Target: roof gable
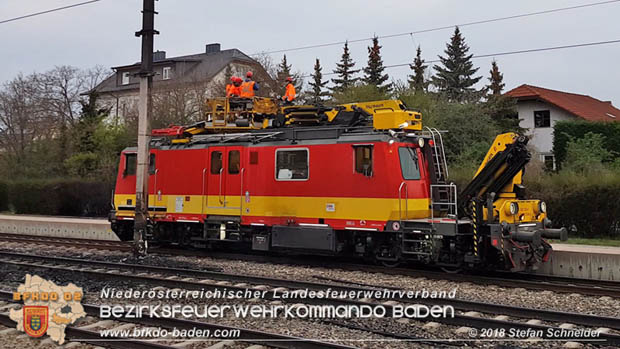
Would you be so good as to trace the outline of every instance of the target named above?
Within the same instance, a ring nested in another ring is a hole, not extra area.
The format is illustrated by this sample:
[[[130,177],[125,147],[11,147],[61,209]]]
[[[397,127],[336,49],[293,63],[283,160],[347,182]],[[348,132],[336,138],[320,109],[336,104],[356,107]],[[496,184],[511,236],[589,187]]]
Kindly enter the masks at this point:
[[[168,58],[154,62],[154,66],[159,66],[178,63],[189,63],[187,69],[177,73],[176,79],[162,81],[160,80],[154,81],[154,86],[179,82],[188,83],[199,81],[209,81],[218,73],[224,69],[231,63],[245,63],[255,67],[255,69],[264,69],[257,61],[237,49],[228,49],[215,52],[195,54]],[[117,74],[122,71],[137,71],[140,67],[140,62],[137,63],[113,67],[116,72],[107,78],[92,90],[102,93],[115,92],[138,89],[138,85],[134,84],[124,85],[117,85]]]
[[[541,100],[554,105],[576,116],[589,121],[620,121],[620,110],[614,107],[611,102],[605,101],[601,101],[590,96],[559,91],[524,84],[505,93],[505,95],[521,100],[533,100],[531,99]]]

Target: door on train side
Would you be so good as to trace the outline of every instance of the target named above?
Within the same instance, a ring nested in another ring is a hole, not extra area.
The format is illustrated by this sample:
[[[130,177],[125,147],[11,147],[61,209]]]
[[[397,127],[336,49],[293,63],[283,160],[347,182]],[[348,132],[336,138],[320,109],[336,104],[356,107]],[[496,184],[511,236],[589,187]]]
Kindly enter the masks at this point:
[[[206,172],[206,187],[207,203],[206,208],[207,214],[223,215],[226,207],[225,196],[226,166],[226,147],[214,146],[216,147],[209,147],[208,154],[208,168]]]
[[[243,203],[242,201],[243,183],[245,172],[243,155],[243,147],[239,146],[227,146],[225,156],[226,167],[223,172],[225,172],[225,180],[223,192],[225,204],[227,211],[227,215],[236,216],[240,216]]]
[[[206,203],[206,208],[207,214],[214,215],[239,216],[241,210],[241,194],[242,190],[241,185],[245,170],[243,167],[242,151],[242,147],[229,146],[225,147],[215,146],[217,147],[209,147],[208,156],[208,167],[206,173],[207,180],[205,185],[207,194]]]
[[[163,179],[163,174],[160,167],[163,162],[161,160],[161,152],[151,152],[149,160],[149,211],[153,212],[157,214],[161,214],[166,212],[166,206],[165,197],[163,193],[164,182]]]

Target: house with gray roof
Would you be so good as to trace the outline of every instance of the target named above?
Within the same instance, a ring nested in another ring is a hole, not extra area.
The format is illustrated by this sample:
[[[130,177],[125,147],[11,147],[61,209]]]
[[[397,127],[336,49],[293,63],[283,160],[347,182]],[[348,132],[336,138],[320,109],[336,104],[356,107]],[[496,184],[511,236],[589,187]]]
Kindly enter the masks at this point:
[[[237,49],[231,49],[221,50],[219,43],[207,44],[203,53],[174,57],[166,57],[166,51],[158,51],[154,53],[154,62],[153,93],[155,94],[172,90],[177,91],[184,89],[193,91],[196,104],[201,106],[205,98],[225,95],[225,87],[228,74],[244,77],[247,71],[252,71],[254,75],[254,80],[260,83],[261,87],[257,95],[265,96],[277,85],[259,62]],[[140,62],[113,67],[114,73],[93,89],[98,95],[99,105],[110,108],[110,116],[118,120],[122,120],[131,113],[137,113],[137,105],[139,93],[139,78]]]

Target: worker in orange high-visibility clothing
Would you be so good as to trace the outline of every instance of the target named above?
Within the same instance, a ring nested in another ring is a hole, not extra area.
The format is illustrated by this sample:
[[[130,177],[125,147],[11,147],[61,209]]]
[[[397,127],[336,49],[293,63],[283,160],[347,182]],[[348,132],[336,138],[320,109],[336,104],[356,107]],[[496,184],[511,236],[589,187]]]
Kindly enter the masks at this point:
[[[243,80],[241,78],[233,76],[231,79],[232,84],[227,85],[226,88],[226,96],[229,97],[239,97],[241,93],[241,85]]]
[[[230,97],[231,93],[231,91],[234,86],[235,77],[233,76],[231,76],[230,81],[230,83],[226,85],[225,89],[226,91],[226,97]]]
[[[296,97],[296,91],[294,85],[293,86],[293,81],[291,77],[287,77],[286,79],[285,94],[282,98],[283,101],[285,105],[292,105]]]
[[[251,71],[248,71],[246,75],[246,79],[241,85],[241,93],[240,97],[243,98],[251,98],[255,96],[255,92],[259,90],[259,84],[256,82],[252,80],[253,74]]]

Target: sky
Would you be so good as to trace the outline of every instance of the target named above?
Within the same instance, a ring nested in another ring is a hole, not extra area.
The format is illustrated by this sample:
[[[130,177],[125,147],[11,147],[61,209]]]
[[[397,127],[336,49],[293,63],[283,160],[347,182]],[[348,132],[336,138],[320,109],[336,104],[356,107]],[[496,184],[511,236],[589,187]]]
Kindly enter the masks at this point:
[[[161,34],[155,37],[155,48],[167,52],[168,57],[199,53],[203,52],[205,44],[219,42],[224,49],[236,48],[247,54],[401,33],[597,2],[602,0],[530,0],[508,1],[486,0],[380,0],[249,1],[158,0],[155,27]],[[0,24],[0,83],[8,81],[20,73],[44,72],[59,65],[69,65],[84,68],[100,65],[110,67],[133,63],[140,60],[140,39],[133,34],[141,28],[141,0],[103,0],[87,5],[7,23]],[[620,43],[606,45],[506,56],[494,56],[473,60],[483,78],[479,84],[487,84],[492,59],[496,60],[503,74],[507,90],[525,83],[575,93],[586,94],[602,100],[611,100],[616,107],[620,106],[619,70]],[[620,1],[602,5],[483,24],[460,27],[472,54],[483,55],[511,51],[620,39]],[[418,44],[425,60],[435,60],[443,51],[453,31],[449,29],[381,39],[383,63],[388,65],[412,62]],[[324,73],[332,72],[342,53],[342,44],[326,47],[286,52],[293,69],[309,75],[312,71],[315,59],[320,58]],[[0,4],[0,21],[10,18],[76,3],[84,0],[2,0]],[[366,64],[369,40],[350,44],[350,49],[358,69]],[[412,71],[406,66],[386,70],[392,79],[404,80]],[[271,55],[276,62],[280,61],[284,52]]]

